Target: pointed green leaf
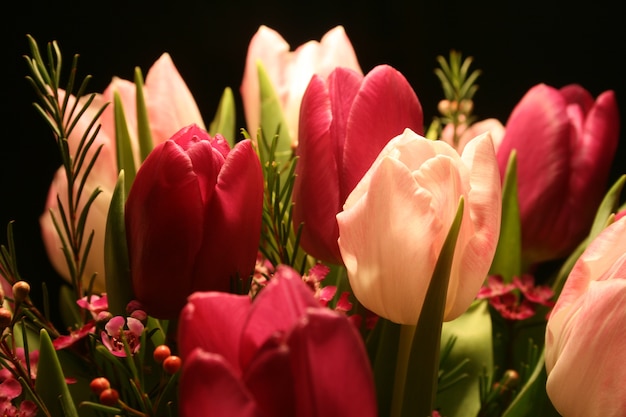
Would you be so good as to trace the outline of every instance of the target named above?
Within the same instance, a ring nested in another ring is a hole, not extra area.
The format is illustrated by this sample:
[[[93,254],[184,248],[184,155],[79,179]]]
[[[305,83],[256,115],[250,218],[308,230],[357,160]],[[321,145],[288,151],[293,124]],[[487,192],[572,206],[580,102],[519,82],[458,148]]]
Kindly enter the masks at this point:
[[[456,215],[438,258],[426,295],[423,307],[412,340],[410,356],[406,370],[406,379],[403,391],[402,412],[402,417],[417,416],[429,416],[433,410],[437,389],[440,346],[443,318],[451,267],[456,244],[462,221],[464,208],[464,199],[461,197]]]
[[[291,139],[281,106],[271,81],[268,76],[262,64],[257,63],[260,90],[261,110],[261,129],[265,138],[269,139],[267,143],[271,143],[271,139],[278,134],[278,141],[275,154],[276,160],[281,166],[288,161],[292,156]],[[261,160],[262,163],[269,162]],[[260,147],[264,145],[259,144]]]
[[[114,109],[115,121],[116,143],[117,157],[118,171],[125,171],[125,190],[128,192],[135,176],[136,171],[130,135],[128,129],[122,102],[118,92],[114,92]]]
[[[37,377],[35,383],[35,390],[39,395],[52,416],[67,417],[79,417],[74,402],[66,383],[62,368],[51,340],[47,332],[42,329],[40,333],[40,347]],[[38,416],[44,416],[42,410],[39,410]]]
[[[491,375],[493,371],[492,330],[491,319],[487,301],[483,300],[474,303],[467,312],[455,320],[443,323],[442,332],[442,346],[445,346],[450,339],[454,337],[454,343],[450,353],[440,365],[441,370],[448,371],[464,361],[469,360],[460,370],[467,376],[443,391],[440,386],[437,396],[436,407],[444,417],[475,417],[480,409],[481,405],[480,396],[480,377],[486,371],[487,375]]]
[[[608,222],[611,215],[617,212],[620,201],[620,196],[625,183],[626,183],[626,175],[622,175],[608,191],[598,208],[588,239],[589,242],[593,240],[602,230],[608,226]]]
[[[502,214],[500,234],[496,251],[491,267],[490,274],[497,274],[502,276],[505,282],[512,282],[513,276],[518,276],[522,273],[521,250],[521,233],[517,183],[517,173],[516,154],[514,150],[510,156],[507,166],[503,185],[502,196]]]
[[[144,84],[143,77],[140,69],[138,66],[135,70],[134,80],[136,87],[136,106],[138,137],[140,156],[140,160],[143,162],[148,155],[152,150],[154,145],[150,129],[149,119],[145,99],[143,88]]]
[[[216,133],[220,133],[227,141],[232,148],[236,142],[236,113],[234,96],[231,88],[226,87],[222,95],[215,116],[209,127],[209,132],[213,137]]]
[[[105,234],[105,264],[106,286],[109,310],[114,315],[126,315],[126,306],[133,298],[127,243],[126,240],[124,211],[125,203],[125,180],[124,182],[125,171],[120,171],[117,183],[113,193],[108,213]]]

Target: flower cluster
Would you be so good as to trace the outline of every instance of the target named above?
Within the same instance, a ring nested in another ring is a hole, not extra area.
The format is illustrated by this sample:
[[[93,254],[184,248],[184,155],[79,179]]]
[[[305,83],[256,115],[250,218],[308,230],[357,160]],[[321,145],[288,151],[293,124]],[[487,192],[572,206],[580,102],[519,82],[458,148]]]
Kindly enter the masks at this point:
[[[470,71],[471,60],[454,51],[435,69],[444,91],[435,120],[427,127],[419,96],[401,72],[386,63],[364,72],[342,26],[293,50],[280,34],[263,25],[250,41],[241,89],[246,129],[238,125],[233,91],[226,87],[213,121],[205,123],[193,97],[167,52],[144,75],[138,67],[133,81],[115,78],[103,93],[86,94],[86,83],[76,80],[75,59],[66,89],[60,85],[62,55],[53,41],[44,55],[30,36],[29,77],[37,96],[36,106],[49,123],[63,160],[52,182],[40,225],[48,257],[67,283],[62,292],[64,329],[56,329],[46,310],[31,303],[29,280],[18,271],[11,227],[0,255],[0,415],[13,416],[323,416],[623,416],[626,411],[625,367],[626,285],[626,207],[619,202],[626,175],[608,185],[609,171],[618,143],[619,119],[615,94],[609,90],[594,98],[583,86],[532,86],[503,122],[492,118],[477,120],[473,113],[479,71]]]

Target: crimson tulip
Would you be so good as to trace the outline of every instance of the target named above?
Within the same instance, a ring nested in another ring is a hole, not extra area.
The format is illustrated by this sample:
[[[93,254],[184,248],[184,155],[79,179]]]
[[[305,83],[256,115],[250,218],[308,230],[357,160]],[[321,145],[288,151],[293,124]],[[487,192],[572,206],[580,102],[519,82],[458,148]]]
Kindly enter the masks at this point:
[[[116,159],[115,121],[113,108],[110,104],[105,110],[99,120],[101,127],[88,155],[92,158],[96,149],[101,145],[101,151],[88,178],[79,207],[82,210],[89,196],[96,188],[100,188],[101,192],[92,205],[84,227],[86,232],[94,231],[93,241],[85,268],[84,287],[86,288],[93,273],[97,273],[93,289],[96,294],[105,290],[104,248],[105,227],[110,202],[118,177],[118,169]],[[193,123],[203,126],[201,115],[191,93],[176,68],[169,54],[163,54],[152,66],[147,73],[144,86],[144,94],[152,138],[155,145],[162,143],[183,127]],[[123,106],[134,152],[136,166],[140,166],[139,145],[135,134],[137,128],[136,106],[135,102],[136,90],[133,82],[116,77],[102,94],[96,94],[93,103],[79,120],[68,140],[70,152],[74,153],[79,146],[83,132],[87,130],[96,113],[105,103],[113,101],[114,93],[118,92]],[[64,278],[69,281],[70,275],[62,249],[62,244],[52,221],[50,211],[60,220],[57,195],[63,203],[67,201],[68,187],[65,170],[61,167],[56,173],[50,186],[44,212],[40,217],[42,236],[48,256],[55,270]],[[68,109],[76,101],[71,95]]]
[[[196,124],[182,129],[167,141],[154,148],[138,171],[127,200],[125,216],[130,265],[134,295],[150,315],[160,318],[175,318],[190,293],[204,290],[231,291],[239,280],[247,280],[254,269],[261,228],[263,188],[263,175],[258,157],[249,139],[238,143],[231,150],[227,142],[219,134],[212,138]]]
[[[373,377],[361,336],[346,315],[321,306],[311,290],[294,270],[286,266],[278,266],[276,273],[265,288],[251,301],[250,297],[214,292],[198,292],[191,295],[180,316],[178,342],[183,364],[180,380],[180,416],[185,417],[201,415],[223,416],[328,417],[374,417],[377,413]]]
[[[462,155],[445,142],[429,140],[408,129],[388,143],[347,199],[341,212],[337,216],[339,227],[339,245],[355,297],[369,310],[396,323],[416,325],[441,250],[457,212],[459,200],[464,199],[464,210],[451,268],[444,317],[446,321],[452,320],[465,312],[475,298],[488,273],[496,249],[500,228],[501,206],[501,186],[495,152],[490,135],[486,133],[468,142]]]
[[[296,153],[298,157],[293,197],[294,201],[294,223],[297,228],[302,223],[301,246],[311,255],[321,260],[336,264],[343,264],[337,241],[339,231],[335,216],[341,209],[345,200],[389,140],[409,128],[419,133],[423,133],[423,114],[421,105],[413,89],[401,73],[387,65],[380,65],[371,70],[366,76],[345,68],[336,68],[327,79],[317,76],[313,77],[303,97],[300,118],[299,143]]]
[[[626,366],[626,349],[626,272],[626,218],[622,217],[604,230],[592,241],[576,263],[566,281],[547,323],[545,347],[545,363],[548,376],[546,388],[548,396],[559,413],[566,417],[588,416],[621,417],[626,410]]]
[[[529,90],[513,110],[505,126],[506,131],[497,152],[500,172],[504,175],[511,151],[515,151],[517,156],[517,172],[523,258],[527,265],[567,256],[587,235],[599,204],[605,192],[611,165],[617,146],[619,134],[619,117],[614,91],[605,91],[594,100],[590,93],[578,85],[571,85],[558,89],[540,83]]]
[[[298,144],[298,127],[301,99],[311,77],[315,74],[325,78],[337,67],[346,67],[362,73],[355,52],[343,26],[337,26],[330,30],[318,41],[310,40],[291,51],[289,44],[279,33],[265,25],[261,25],[250,41],[248,49],[242,82],[240,89],[248,131],[254,138],[260,125],[261,110],[260,93],[257,64],[261,63],[273,85],[286,121],[293,146]]]

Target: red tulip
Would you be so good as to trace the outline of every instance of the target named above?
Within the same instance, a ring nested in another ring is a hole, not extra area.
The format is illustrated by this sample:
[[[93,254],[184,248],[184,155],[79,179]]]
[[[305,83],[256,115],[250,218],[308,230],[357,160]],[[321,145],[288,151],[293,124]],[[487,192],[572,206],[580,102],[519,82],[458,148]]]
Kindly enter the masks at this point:
[[[610,168],[617,146],[619,130],[619,116],[614,93],[610,91],[602,93],[595,101],[588,91],[577,85],[569,85],[560,90],[541,84],[531,88],[514,109],[506,124],[506,131],[497,152],[500,172],[504,174],[510,153],[515,150],[517,154],[518,187],[522,233],[523,257],[528,264],[564,257],[574,249],[588,233],[598,206],[605,192]]]
[[[546,331],[545,357],[546,369],[548,374],[546,388],[548,396],[559,413],[564,416],[587,416],[622,417],[626,411],[626,348],[626,218],[622,218],[603,230],[591,243],[576,263],[568,278],[549,318]]]
[[[344,68],[338,68],[330,74],[327,80],[317,76],[313,77],[303,97],[300,118],[298,157],[294,194],[294,220],[296,227],[303,222],[301,245],[309,254],[323,261],[338,264],[342,263],[337,241],[339,234],[335,216],[341,209],[345,200],[389,140],[409,128],[419,133],[423,133],[423,115],[421,105],[414,91],[401,73],[386,64],[376,67],[365,76]]]
[[[373,381],[369,362],[360,335],[345,315],[321,306],[310,289],[296,272],[289,267],[281,266],[269,283],[252,302],[249,297],[215,292],[205,292],[192,294],[180,317],[178,339],[183,365],[180,383],[181,417],[209,414],[213,416],[286,416],[316,416],[369,417],[377,414]]]
[[[249,140],[238,143],[232,150],[221,136],[211,137],[196,125],[190,125],[177,133],[169,140],[153,149],[138,171],[126,203],[126,225],[132,281],[135,296],[149,314],[159,318],[174,318],[185,303],[187,296],[193,292],[205,290],[230,291],[237,279],[246,280],[254,270],[261,228],[263,185],[262,170],[256,153]]]

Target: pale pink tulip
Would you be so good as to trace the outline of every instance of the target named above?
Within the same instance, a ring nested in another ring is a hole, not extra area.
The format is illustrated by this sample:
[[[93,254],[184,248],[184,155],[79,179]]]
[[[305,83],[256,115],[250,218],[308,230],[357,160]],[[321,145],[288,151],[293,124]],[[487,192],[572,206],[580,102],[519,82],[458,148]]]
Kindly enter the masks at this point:
[[[460,198],[465,202],[462,222],[454,254],[444,315],[444,320],[451,320],[462,314],[473,301],[486,277],[494,255],[500,229],[501,195],[500,177],[491,136],[486,133],[470,141],[461,155],[445,142],[428,140],[408,129],[402,134],[392,139],[382,151],[369,170],[347,199],[342,212],[337,215],[339,227],[339,245],[354,295],[365,307],[383,317],[400,324],[416,324],[421,311],[425,295],[442,247],[456,213]]]
[[[102,144],[102,150],[88,179],[81,201],[81,209],[89,196],[98,186],[102,191],[91,207],[85,228],[87,234],[93,229],[95,234],[85,271],[84,286],[93,273],[97,273],[94,290],[99,292],[104,290],[104,239],[106,220],[109,205],[118,175],[116,160],[114,115],[111,103],[100,118],[101,129],[90,151],[90,155]],[[184,126],[194,123],[204,126],[199,110],[192,95],[176,68],[170,56],[166,52],[150,68],[145,79],[144,92],[153,142],[156,145],[166,140]],[[135,86],[132,82],[115,77],[104,93],[96,95],[94,102],[83,116],[69,138],[70,154],[76,152],[80,138],[97,111],[107,102],[112,102],[115,90],[119,93],[125,112],[137,168],[140,163],[137,137],[137,121],[135,103]],[[61,248],[61,242],[51,220],[50,211],[60,220],[60,213],[57,204],[57,194],[64,205],[67,201],[67,182],[65,173],[61,167],[55,175],[50,187],[44,212],[40,217],[40,223],[43,239],[49,259],[58,273],[66,279],[70,279],[68,268]]]
[[[326,79],[335,67],[346,67],[362,74],[354,49],[342,26],[337,26],[326,33],[319,42],[311,40],[290,51],[290,46],[278,32],[262,24],[251,40],[248,49],[242,83],[240,89],[248,131],[254,139],[260,124],[260,96],[257,63],[261,63],[273,85],[283,111],[293,146],[297,145],[298,125],[301,99],[312,76],[316,74]]]
[[[620,417],[625,415],[626,409],[626,348],[626,218],[621,218],[603,231],[588,247],[576,263],[567,280],[548,321],[546,332],[545,362],[548,375],[546,388],[548,395],[556,409],[565,417],[589,416]]]
[[[456,143],[454,143],[454,124],[448,124],[443,128],[440,139],[455,147],[459,153],[462,153],[464,148],[469,141],[470,140],[486,132],[490,132],[496,152],[505,133],[505,129],[501,122],[494,118],[488,118],[474,123],[469,126],[462,124],[457,128],[457,134],[458,138]]]

